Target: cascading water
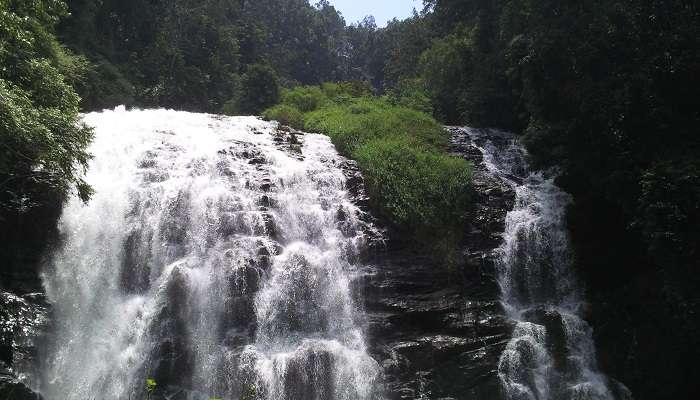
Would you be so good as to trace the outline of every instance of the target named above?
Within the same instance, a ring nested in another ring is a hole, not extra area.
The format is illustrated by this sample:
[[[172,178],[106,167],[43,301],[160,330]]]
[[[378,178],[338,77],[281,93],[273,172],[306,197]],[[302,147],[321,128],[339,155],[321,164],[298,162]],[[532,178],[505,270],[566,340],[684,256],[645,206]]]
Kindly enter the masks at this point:
[[[466,128],[461,130],[483,152],[485,168],[512,186],[516,194],[515,208],[507,214],[503,245],[498,250],[498,278],[502,294],[502,302],[508,314],[516,323],[513,336],[501,357],[498,368],[505,395],[510,400],[594,400],[613,399],[607,378],[598,372],[591,328],[580,316],[583,306],[582,295],[577,286],[572,266],[572,258],[565,223],[565,210],[571,198],[554,184],[553,177],[545,173],[528,171],[525,150],[513,135],[499,132]]]
[[[75,199],[68,201],[61,220],[62,245],[50,258],[43,279],[53,306],[54,330],[46,346],[44,367],[36,383],[47,400],[144,399],[146,378],[155,379],[158,391],[175,399],[279,399],[302,400],[379,398],[380,368],[366,352],[360,320],[351,296],[351,278],[369,227],[348,194],[340,158],[327,137],[312,134],[296,135],[278,131],[274,125],[251,117],[232,118],[163,110],[127,111],[122,108],[84,116],[87,123],[95,127],[96,137],[91,150],[95,156],[87,178],[97,192],[87,206]]]

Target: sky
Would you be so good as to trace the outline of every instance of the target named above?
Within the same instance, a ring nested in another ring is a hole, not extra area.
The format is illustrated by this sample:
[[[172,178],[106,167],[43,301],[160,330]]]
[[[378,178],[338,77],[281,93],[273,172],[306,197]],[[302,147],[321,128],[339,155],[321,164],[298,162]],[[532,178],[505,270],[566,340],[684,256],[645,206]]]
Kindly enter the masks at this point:
[[[374,15],[378,27],[384,27],[387,23],[395,17],[401,19],[411,16],[413,8],[420,11],[422,8],[422,0],[328,0],[333,6],[343,14],[345,19],[348,24],[362,20],[366,15]]]

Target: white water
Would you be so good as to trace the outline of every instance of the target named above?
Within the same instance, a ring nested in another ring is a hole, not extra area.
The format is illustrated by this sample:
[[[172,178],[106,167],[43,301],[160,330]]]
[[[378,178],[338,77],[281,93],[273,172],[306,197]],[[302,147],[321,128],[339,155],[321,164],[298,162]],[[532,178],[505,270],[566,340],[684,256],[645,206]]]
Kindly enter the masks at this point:
[[[602,400],[613,399],[607,378],[598,371],[591,327],[580,317],[584,305],[582,296],[576,282],[565,221],[565,210],[571,199],[553,183],[554,177],[544,173],[535,173],[527,171],[526,152],[514,136],[504,133],[465,128],[464,132],[482,151],[486,168],[512,186],[516,193],[515,208],[507,214],[503,245],[498,250],[498,271],[503,303],[508,314],[516,323],[512,338],[501,357],[498,368],[505,395],[508,400]]]
[[[94,156],[87,179],[97,192],[88,205],[70,199],[61,218],[62,247],[54,252],[43,276],[54,310],[55,332],[47,350],[44,372],[37,383],[47,400],[113,400],[145,398],[145,379],[154,377],[160,390],[193,399],[300,399],[378,399],[379,367],[368,355],[350,288],[355,260],[365,244],[365,225],[347,192],[340,158],[326,136],[304,134],[300,151],[277,133],[274,125],[251,117],[228,118],[166,110],[130,111],[119,109],[86,115],[85,121],[96,128],[96,137],[91,149]]]

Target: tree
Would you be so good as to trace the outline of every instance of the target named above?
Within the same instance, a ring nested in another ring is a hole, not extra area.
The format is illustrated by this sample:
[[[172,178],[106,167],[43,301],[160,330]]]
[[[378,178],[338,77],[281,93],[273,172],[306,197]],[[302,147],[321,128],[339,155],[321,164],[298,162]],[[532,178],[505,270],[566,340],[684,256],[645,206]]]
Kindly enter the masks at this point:
[[[90,197],[91,189],[81,177],[90,158],[87,147],[92,137],[92,131],[79,121],[79,98],[68,82],[80,79],[85,64],[83,59],[76,57],[59,45],[52,33],[53,28],[60,18],[66,15],[65,5],[59,1],[41,0],[29,2],[18,0],[0,0],[0,110],[0,215],[26,211],[41,204],[48,191],[63,197],[73,189],[84,201]]]
[[[247,71],[242,78],[240,95],[237,100],[237,108],[240,113],[247,114],[257,114],[269,107],[278,103],[280,98],[280,92],[279,79],[276,73],[270,66],[261,64],[255,64],[248,67]]]

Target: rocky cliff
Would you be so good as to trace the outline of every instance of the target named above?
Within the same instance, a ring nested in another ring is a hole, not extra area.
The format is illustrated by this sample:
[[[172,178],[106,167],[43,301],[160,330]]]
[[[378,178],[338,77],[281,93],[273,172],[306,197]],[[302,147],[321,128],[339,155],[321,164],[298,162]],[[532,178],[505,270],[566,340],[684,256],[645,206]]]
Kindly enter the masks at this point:
[[[437,262],[425,252],[389,241],[386,250],[377,252],[362,285],[373,355],[383,366],[390,399],[496,399],[501,397],[497,368],[499,357],[510,337],[512,329],[511,322],[505,318],[499,300],[500,291],[496,281],[494,266],[494,252],[501,243],[506,214],[513,206],[515,196],[511,187],[490,174],[483,163],[482,154],[460,130],[452,129],[451,153],[469,160],[474,164],[472,206],[464,234],[465,240],[463,263],[455,268],[449,268]]]
[[[56,223],[60,214],[60,201],[56,198],[43,199],[51,206],[38,207],[23,213],[1,213],[0,218],[0,399],[33,400],[41,398],[24,385],[22,373],[33,369],[37,355],[37,341],[48,324],[49,306],[46,301],[40,281],[39,270],[40,261],[46,250],[56,238]]]

